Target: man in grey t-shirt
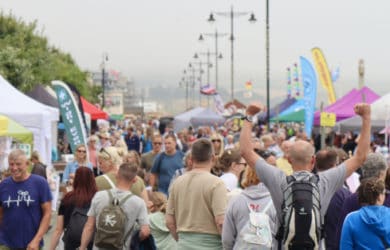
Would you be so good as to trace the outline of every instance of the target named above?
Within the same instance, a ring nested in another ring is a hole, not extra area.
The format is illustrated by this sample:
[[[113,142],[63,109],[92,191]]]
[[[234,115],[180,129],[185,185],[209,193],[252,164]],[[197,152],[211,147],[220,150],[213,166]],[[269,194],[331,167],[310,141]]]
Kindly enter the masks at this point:
[[[371,112],[369,104],[357,104],[354,108],[356,114],[362,117],[362,124],[360,138],[356,154],[342,164],[336,167],[323,172],[319,173],[319,186],[321,209],[321,216],[325,215],[330,201],[335,191],[342,187],[344,180],[362,165],[369,151],[370,137],[370,114]],[[240,137],[240,145],[246,145],[240,148],[243,157],[250,166],[255,166],[256,170],[258,176],[266,186],[270,192],[278,216],[279,224],[282,220],[282,215],[283,193],[287,185],[287,181],[286,176],[283,171],[266,163],[266,161],[253,151],[251,140],[252,122],[250,122],[252,116],[262,110],[262,106],[258,104],[250,104],[246,111],[247,117],[244,122]],[[291,165],[295,176],[312,172],[315,160],[315,151],[313,146],[307,141],[300,140],[295,142],[290,149],[288,159]]]
[[[137,223],[140,227],[140,238],[142,240],[148,237],[150,233],[149,223],[146,205],[144,201],[136,195],[129,197],[122,206],[122,208],[126,215],[127,221],[124,234],[129,236],[128,237],[122,249],[129,249],[133,227]],[[91,239],[101,212],[103,208],[107,206],[110,201],[109,195],[106,190],[96,193],[92,201],[90,209],[88,212],[88,219],[84,227],[81,242],[80,250],[85,250]],[[129,190],[136,179],[137,169],[137,165],[134,163],[125,163],[120,166],[116,178],[116,188],[109,190],[112,194],[120,200],[132,193]]]

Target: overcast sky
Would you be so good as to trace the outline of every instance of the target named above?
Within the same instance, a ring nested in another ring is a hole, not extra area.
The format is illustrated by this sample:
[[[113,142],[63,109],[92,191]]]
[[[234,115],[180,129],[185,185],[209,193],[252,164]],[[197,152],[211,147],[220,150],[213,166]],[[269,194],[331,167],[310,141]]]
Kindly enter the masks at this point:
[[[38,20],[38,26],[49,39],[50,44],[70,53],[83,70],[99,70],[103,52],[107,52],[109,56],[108,67],[121,71],[136,82],[138,87],[161,84],[177,87],[183,71],[195,52],[204,52],[208,49],[214,51],[214,39],[208,38],[201,44],[197,40],[200,33],[225,32],[230,32],[229,19],[217,16],[217,21],[212,25],[206,21],[211,11],[229,11],[232,4],[235,11],[244,11],[253,12],[258,20],[254,25],[248,22],[249,15],[234,19],[235,51],[235,89],[243,89],[245,81],[252,80],[254,91],[265,94],[265,0],[242,0],[238,1],[218,0],[166,0],[162,1],[118,0],[0,0],[0,8],[6,13],[10,11],[16,16],[28,21]],[[353,87],[358,86],[358,59],[365,59],[365,84],[381,95],[389,91],[390,61],[390,0],[369,1],[365,0],[296,0],[292,1],[272,0],[270,4],[270,28],[271,92],[272,96],[286,96],[286,68],[298,60],[301,55],[312,60],[310,50],[314,47],[320,47],[324,53],[330,68],[340,67],[341,78],[335,83],[336,96],[340,97]],[[220,63],[220,86],[230,89],[230,43],[227,37],[219,39],[219,46],[224,58]],[[318,85],[319,94],[323,95],[322,85]],[[214,79],[214,69],[210,78]]]

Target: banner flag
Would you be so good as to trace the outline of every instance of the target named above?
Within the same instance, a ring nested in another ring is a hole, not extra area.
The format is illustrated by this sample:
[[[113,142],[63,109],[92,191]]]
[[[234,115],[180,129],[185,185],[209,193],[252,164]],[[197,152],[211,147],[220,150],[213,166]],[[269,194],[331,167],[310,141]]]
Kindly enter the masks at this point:
[[[300,57],[301,73],[304,91],[304,96],[303,98],[305,106],[305,130],[306,134],[310,139],[311,135],[314,118],[314,114],[316,102],[317,88],[317,78],[313,67],[309,60],[302,56]]]
[[[215,94],[214,97],[214,102],[216,110],[218,114],[223,114],[224,110],[224,103],[220,95],[219,94]]]
[[[316,70],[319,77],[319,79],[323,87],[324,87],[328,94],[328,100],[329,104],[335,103],[336,99],[333,84],[330,72],[327,63],[323,54],[320,48],[315,47],[311,50]]]
[[[295,90],[295,97],[297,100],[302,98],[301,90],[301,86],[302,86],[299,79],[299,75],[298,64],[296,63],[294,63],[294,67],[293,74]]]
[[[291,78],[291,71],[290,67],[287,67],[287,98],[291,98],[292,97]]]
[[[86,146],[87,139],[86,133],[78,106],[72,93],[68,86],[64,83],[60,81],[52,81],[52,84],[57,96],[61,116],[65,127],[66,135],[67,135],[72,152],[75,152],[77,145],[82,144]]]

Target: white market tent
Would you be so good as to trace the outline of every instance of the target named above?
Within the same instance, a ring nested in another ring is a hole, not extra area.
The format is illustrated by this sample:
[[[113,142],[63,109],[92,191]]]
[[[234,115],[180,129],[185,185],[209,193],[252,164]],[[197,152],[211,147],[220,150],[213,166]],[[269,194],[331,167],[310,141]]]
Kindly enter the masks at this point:
[[[377,100],[371,104],[371,119],[372,131],[380,130],[386,127],[386,123],[390,118],[390,92]],[[361,125],[361,119],[359,116],[355,116],[337,123],[336,127],[338,126],[341,131],[352,130],[360,129]],[[388,125],[387,126],[390,126],[390,122]]]
[[[56,138],[57,128],[57,123],[59,119],[59,109],[44,105],[38,102],[24,94],[15,88],[0,75],[0,114],[4,114],[17,122],[26,128],[33,132],[34,140],[34,149],[39,152],[44,163],[50,165],[51,163],[51,155],[52,145],[56,143],[52,140]]]
[[[174,117],[173,124],[174,126],[174,130],[177,132],[185,128],[187,128],[192,125],[191,124],[190,119],[197,116],[199,114],[206,109],[201,107],[197,107],[192,109],[178,115]]]
[[[190,122],[193,127],[206,126],[215,126],[213,125],[221,126],[223,125],[226,119],[221,115],[218,114],[210,109],[207,108],[202,111],[195,116],[190,119]]]
[[[225,122],[225,118],[210,109],[201,107],[197,107],[190,110],[175,116],[173,121],[174,129],[177,132],[190,126],[196,127],[203,126],[212,126],[217,125],[221,126]]]

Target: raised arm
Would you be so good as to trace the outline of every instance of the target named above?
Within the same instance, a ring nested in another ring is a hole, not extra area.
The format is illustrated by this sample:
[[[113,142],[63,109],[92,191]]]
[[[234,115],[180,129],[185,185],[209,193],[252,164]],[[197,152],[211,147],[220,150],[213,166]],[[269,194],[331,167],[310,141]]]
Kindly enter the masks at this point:
[[[240,149],[242,157],[244,158],[249,165],[249,166],[254,167],[256,162],[259,158],[259,156],[254,152],[253,147],[251,140],[251,135],[253,124],[246,119],[245,119],[243,123],[243,125],[240,136]],[[255,104],[251,104],[247,107],[246,114],[248,116],[253,116],[257,113],[263,109],[261,104],[257,103],[253,103]]]
[[[361,103],[355,105],[354,110],[357,115],[361,116],[362,124],[360,134],[360,138],[358,142],[357,149],[354,155],[349,159],[345,162],[347,170],[347,177],[351,175],[355,171],[363,164],[369,151],[370,147],[371,125],[371,109],[369,104]]]

